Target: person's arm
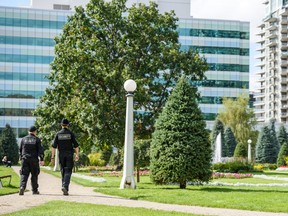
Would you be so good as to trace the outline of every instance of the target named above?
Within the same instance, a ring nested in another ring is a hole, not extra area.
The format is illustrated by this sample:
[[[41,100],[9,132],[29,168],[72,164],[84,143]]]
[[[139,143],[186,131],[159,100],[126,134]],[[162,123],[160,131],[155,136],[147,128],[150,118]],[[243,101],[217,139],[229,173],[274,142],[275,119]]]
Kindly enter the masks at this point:
[[[56,149],[58,145],[58,136],[56,135],[54,139],[54,141],[52,145],[52,152],[51,150],[52,154],[51,157],[51,161],[54,161],[55,159]]]
[[[76,147],[75,150],[76,155],[75,156],[75,161],[78,161],[79,159],[79,147]]]

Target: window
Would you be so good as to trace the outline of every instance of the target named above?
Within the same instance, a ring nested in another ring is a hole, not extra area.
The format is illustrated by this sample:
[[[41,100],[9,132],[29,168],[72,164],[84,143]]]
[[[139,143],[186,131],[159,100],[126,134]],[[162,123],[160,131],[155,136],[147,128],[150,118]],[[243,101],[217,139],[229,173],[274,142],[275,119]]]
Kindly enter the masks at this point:
[[[54,4],[53,7],[54,10],[71,10],[70,7],[70,5],[66,5]]]

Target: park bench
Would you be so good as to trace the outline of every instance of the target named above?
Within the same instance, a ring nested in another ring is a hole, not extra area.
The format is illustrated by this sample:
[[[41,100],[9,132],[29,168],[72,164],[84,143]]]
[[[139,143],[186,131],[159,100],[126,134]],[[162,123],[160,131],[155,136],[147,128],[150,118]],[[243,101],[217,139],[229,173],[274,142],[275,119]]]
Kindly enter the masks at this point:
[[[0,176],[0,189],[3,185],[1,180],[5,178],[10,178],[9,182],[9,186],[11,183],[12,175],[8,175],[4,176]]]

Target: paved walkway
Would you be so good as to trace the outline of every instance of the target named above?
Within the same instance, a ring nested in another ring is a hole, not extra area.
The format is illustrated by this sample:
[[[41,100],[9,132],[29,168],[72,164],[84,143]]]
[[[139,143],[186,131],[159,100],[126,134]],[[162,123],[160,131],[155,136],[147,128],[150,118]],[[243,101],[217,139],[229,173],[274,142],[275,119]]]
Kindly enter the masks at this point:
[[[288,216],[288,213],[273,213],[249,211],[203,207],[180,205],[164,204],[146,201],[137,200],[133,200],[111,196],[93,192],[93,188],[84,187],[71,182],[70,189],[70,196],[63,196],[61,189],[60,179],[49,174],[42,172],[39,176],[39,186],[40,195],[32,195],[31,191],[25,192],[24,196],[20,196],[17,194],[8,195],[4,196],[0,196],[0,214],[8,213],[25,209],[42,204],[52,200],[59,200],[75,202],[110,205],[115,206],[140,207],[158,210],[175,211],[189,213],[206,215],[229,216]],[[14,171],[18,173],[20,167],[13,167]],[[31,186],[29,182],[27,186]]]

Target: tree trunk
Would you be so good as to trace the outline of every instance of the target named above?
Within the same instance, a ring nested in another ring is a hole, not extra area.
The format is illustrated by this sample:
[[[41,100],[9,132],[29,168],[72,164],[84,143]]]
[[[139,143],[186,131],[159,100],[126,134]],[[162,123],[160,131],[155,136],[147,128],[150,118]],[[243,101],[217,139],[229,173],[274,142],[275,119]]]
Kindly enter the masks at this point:
[[[186,189],[186,181],[182,182],[180,182],[180,189]]]
[[[141,182],[140,181],[140,167],[138,166],[136,167],[137,171],[137,183]]]

